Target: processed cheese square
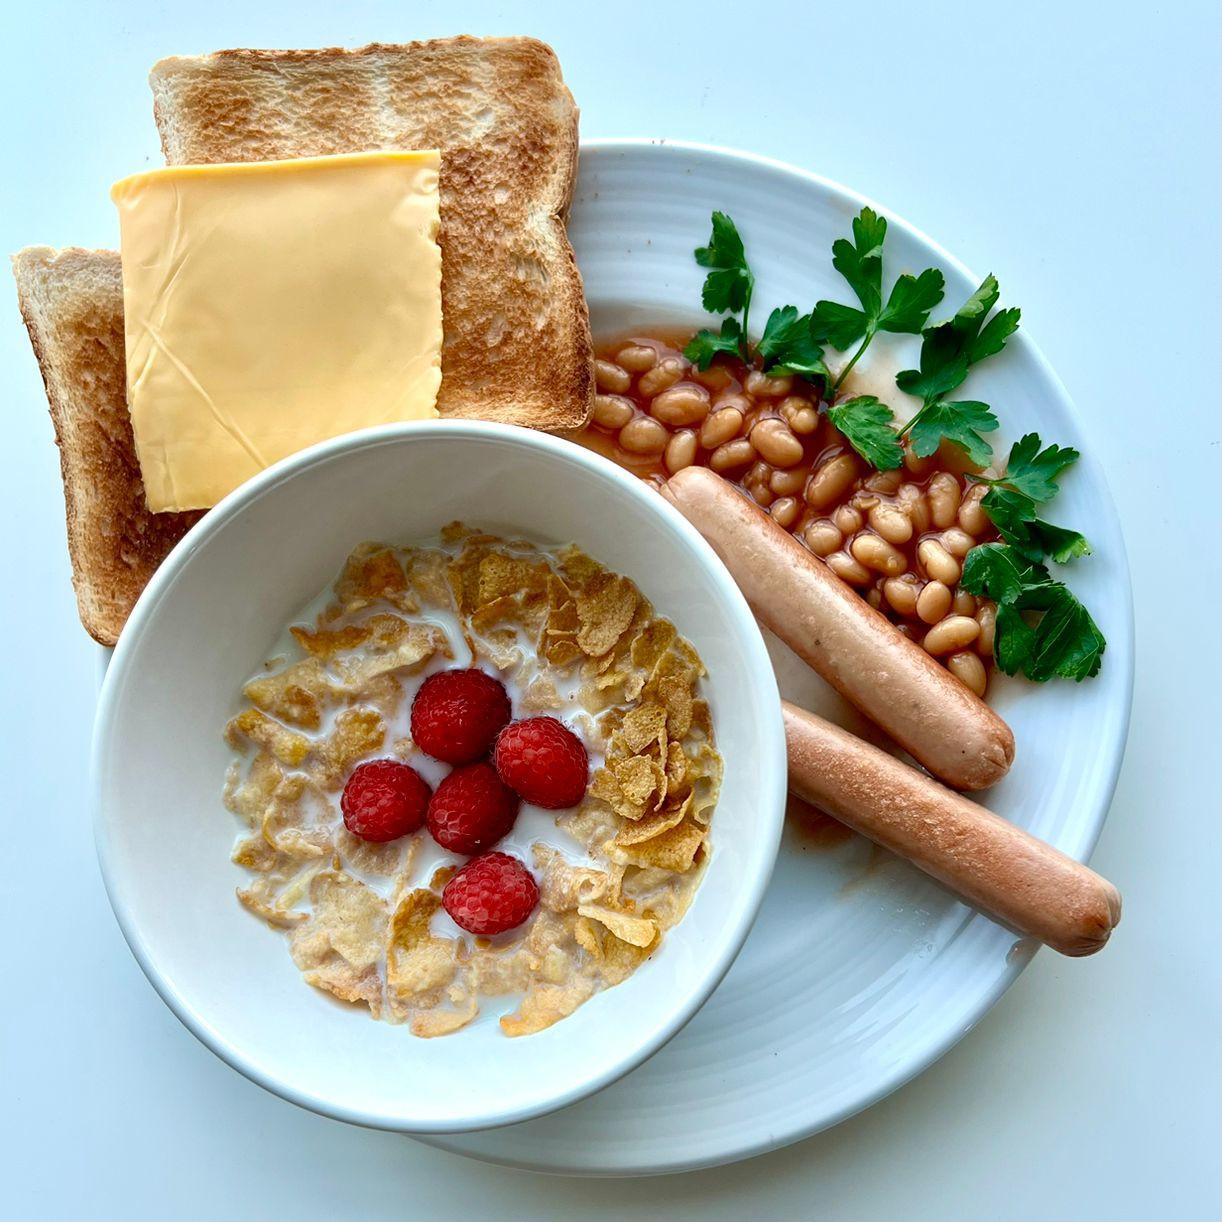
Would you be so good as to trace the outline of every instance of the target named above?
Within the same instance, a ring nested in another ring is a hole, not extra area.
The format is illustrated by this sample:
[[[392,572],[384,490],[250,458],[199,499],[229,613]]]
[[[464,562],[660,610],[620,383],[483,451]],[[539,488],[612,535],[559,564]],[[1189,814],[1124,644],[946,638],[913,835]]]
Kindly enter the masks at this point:
[[[269,464],[319,441],[370,426],[437,416],[442,330],[437,151],[364,153],[283,161],[160,168],[124,179],[111,188],[121,224],[128,404],[149,507],[154,511],[207,508]]]

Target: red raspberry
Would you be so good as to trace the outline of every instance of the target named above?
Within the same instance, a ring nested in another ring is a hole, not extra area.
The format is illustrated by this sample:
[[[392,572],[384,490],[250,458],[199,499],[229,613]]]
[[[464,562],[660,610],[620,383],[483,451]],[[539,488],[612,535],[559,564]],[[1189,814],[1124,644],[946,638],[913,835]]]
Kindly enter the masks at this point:
[[[494,762],[501,779],[526,802],[547,809],[560,809],[574,806],[580,802],[585,792],[588,778],[588,755],[580,739],[556,718],[543,716],[514,722],[504,728],[497,738],[494,750]]]
[[[426,679],[416,694],[411,711],[411,732],[416,745],[428,755],[451,764],[470,763],[486,755],[499,731],[507,724],[511,716],[510,701],[503,685],[495,678],[475,668],[440,672]]]
[[[360,764],[347,779],[341,799],[344,824],[352,834],[366,841],[383,842],[396,839],[418,829],[424,822],[431,791],[428,785],[414,768],[394,759],[380,759]]]
[[[455,922],[465,930],[478,935],[497,934],[518,926],[528,918],[538,902],[539,892],[535,879],[519,860],[505,853],[495,852],[477,857],[465,865],[446,885],[442,894],[442,905]]]
[[[427,820],[430,833],[439,844],[452,851],[468,855],[480,853],[500,839],[512,828],[519,810],[519,798],[500,779],[490,763],[480,762],[456,768],[441,781],[428,804]]]

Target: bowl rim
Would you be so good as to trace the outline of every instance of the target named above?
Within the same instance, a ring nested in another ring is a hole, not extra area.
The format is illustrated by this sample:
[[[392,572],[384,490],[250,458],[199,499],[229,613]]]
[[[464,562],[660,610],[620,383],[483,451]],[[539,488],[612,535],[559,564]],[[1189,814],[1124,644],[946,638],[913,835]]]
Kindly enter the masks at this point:
[[[376,426],[330,439],[277,462],[229,494],[188,531],[164,560],[136,602],[108,664],[96,708],[90,760],[91,813],[97,854],[106,894],[125,940],[149,983],[184,1026],[215,1054],[255,1084],[307,1110],[364,1127],[439,1135],[499,1127],[553,1112],[593,1094],[634,1070],[677,1034],[705,1003],[732,966],[754,923],[774,869],[782,834],[787,788],[787,760],[779,693],[764,639],[747,602],[714,550],[680,513],[640,479],[592,451],[556,436],[498,422],[434,419]],[[104,765],[115,734],[115,711],[141,637],[196,552],[216,533],[251,506],[310,469],[373,448],[439,435],[449,439],[473,438],[526,449],[537,449],[596,474],[654,514],[676,544],[689,550],[712,580],[732,622],[767,721],[761,735],[770,748],[757,762],[759,832],[765,847],[754,875],[743,880],[746,899],[734,921],[717,927],[713,936],[719,945],[698,981],[651,1037],[575,1084],[567,1085],[538,1101],[513,1108],[487,1109],[450,1119],[422,1118],[402,1108],[373,1111],[312,1093],[257,1065],[188,1003],[173,980],[159,969],[130,909],[123,872],[116,863],[105,812]]]

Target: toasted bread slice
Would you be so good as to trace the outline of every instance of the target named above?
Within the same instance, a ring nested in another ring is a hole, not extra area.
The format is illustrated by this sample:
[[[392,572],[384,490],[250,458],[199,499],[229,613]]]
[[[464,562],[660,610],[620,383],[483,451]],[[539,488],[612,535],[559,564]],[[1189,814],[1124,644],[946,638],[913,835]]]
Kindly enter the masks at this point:
[[[114,645],[140,592],[171,548],[201,515],[197,513],[152,514],[147,508],[126,400],[122,280],[117,252],[31,247],[12,257],[20,307],[43,377],[60,455],[65,497],[69,550],[80,617],[87,631],[103,645]]]
[[[163,59],[150,72],[155,117],[168,164],[252,161],[381,149],[441,149],[439,242],[442,250],[444,340],[439,410],[443,416],[486,418],[554,431],[584,425],[594,397],[588,313],[580,277],[564,227],[576,171],[578,113],[551,48],[535,40],[458,38],[401,45],[372,45],[356,50],[230,50],[200,57]]]

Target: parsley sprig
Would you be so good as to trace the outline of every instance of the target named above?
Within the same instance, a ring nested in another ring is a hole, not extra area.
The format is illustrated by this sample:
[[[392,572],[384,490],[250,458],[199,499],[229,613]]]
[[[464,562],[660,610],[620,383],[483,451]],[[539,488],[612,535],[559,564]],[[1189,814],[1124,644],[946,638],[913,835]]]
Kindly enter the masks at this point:
[[[921,457],[933,456],[944,439],[963,449],[975,466],[987,466],[992,458],[992,447],[980,434],[997,430],[999,421],[988,404],[974,400],[952,400],[948,396],[964,382],[972,366],[1003,350],[1007,339],[1019,328],[1020,311],[1014,307],[990,315],[1001,293],[996,277],[990,274],[951,319],[923,331],[919,368],[901,371],[895,379],[900,389],[922,400],[922,406],[900,431],[900,436],[909,438],[914,452]]]
[[[981,502],[1004,542],[978,545],[966,556],[960,584],[967,592],[992,598],[997,605],[994,651],[997,663],[1006,674],[1022,673],[1036,682],[1059,676],[1081,680],[1098,674],[1106,642],[1087,610],[1063,583],[1053,579],[1043,560],[1066,563],[1090,552],[1089,544],[1080,533],[1039,519],[1038,507],[1058,494],[1057,478],[1080,457],[1076,449],[1044,444],[1036,433],[1027,434],[1012,446],[1004,474],[995,478],[972,477],[990,488]]]
[[[929,268],[916,277],[906,273],[898,278],[884,304],[882,293],[883,251],[888,222],[866,206],[852,222],[852,240],[840,238],[833,245],[833,265],[855,292],[861,309],[821,299],[812,313],[812,331],[817,339],[842,352],[859,345],[830,385],[829,397],[833,397],[878,332],[920,334],[932,309],[944,298],[944,274]]]
[[[714,211],[709,244],[694,251],[698,265],[709,269],[701,294],[707,311],[727,315],[718,331],[703,328],[688,343],[684,354],[703,371],[722,352],[760,365],[766,374],[793,374],[822,380],[829,419],[858,454],[879,471],[902,466],[905,441],[919,458],[932,456],[945,441],[960,448],[977,468],[988,468],[994,452],[985,435],[998,430],[999,419],[987,402],[952,397],[976,365],[1002,351],[1020,324],[1018,308],[996,309],[1001,291],[991,273],[952,317],[930,327],[929,315],[944,297],[944,276],[936,268],[897,277],[885,297],[883,257],[888,222],[866,206],[852,222],[851,236],[833,244],[833,265],[853,291],[857,306],[820,299],[809,314],[790,304],[771,311],[758,344],[751,346],[749,316],[755,282],[738,229],[728,215]],[[1042,682],[1057,675],[1080,680],[1098,673],[1106,642],[1085,607],[1047,568],[1046,561],[1064,564],[1090,553],[1088,541],[1078,532],[1040,518],[1040,507],[1058,494],[1057,478],[1080,457],[1075,449],[1044,444],[1034,432],[1013,445],[1003,474],[969,477],[989,487],[981,502],[1002,540],[973,548],[965,559],[961,583],[964,590],[996,601],[995,657],[1002,671]],[[899,372],[897,387],[920,400],[920,408],[905,425],[897,426],[892,408],[872,394],[836,400],[837,393],[878,332],[922,335],[918,368]],[[824,354],[829,347],[850,356],[833,375]]]

